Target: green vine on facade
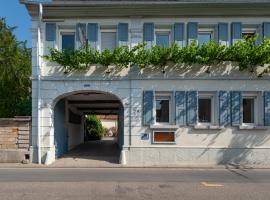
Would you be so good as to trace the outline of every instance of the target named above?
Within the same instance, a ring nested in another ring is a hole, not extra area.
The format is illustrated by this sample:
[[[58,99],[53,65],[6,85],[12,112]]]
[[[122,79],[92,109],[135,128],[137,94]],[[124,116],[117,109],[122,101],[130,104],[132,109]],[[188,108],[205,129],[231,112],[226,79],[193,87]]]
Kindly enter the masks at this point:
[[[243,40],[237,42],[233,45],[228,47],[219,43],[211,41],[200,46],[195,43],[189,45],[181,48],[174,43],[170,47],[166,48],[167,47],[154,46],[150,49],[145,49],[145,45],[140,44],[130,49],[130,48],[126,46],[118,47],[111,51],[107,49],[102,52],[94,51],[90,48],[76,50],[69,53],[65,51],[59,51],[56,49],[50,49],[50,55],[43,56],[46,60],[60,64],[64,69],[66,73],[73,71],[85,70],[92,66],[97,64],[108,67],[109,65],[113,65],[121,67],[127,67],[136,65],[142,68],[149,66],[154,66],[164,68],[168,63],[179,64],[185,64],[189,65],[196,64],[207,65],[209,68],[217,64],[227,61],[238,63],[240,71],[247,70],[251,72],[254,72],[258,66],[263,66],[266,64],[270,64],[270,40],[266,37],[259,45],[255,45],[256,37],[252,38],[246,38]],[[270,66],[268,66],[257,76],[261,76],[264,74],[269,74]]]

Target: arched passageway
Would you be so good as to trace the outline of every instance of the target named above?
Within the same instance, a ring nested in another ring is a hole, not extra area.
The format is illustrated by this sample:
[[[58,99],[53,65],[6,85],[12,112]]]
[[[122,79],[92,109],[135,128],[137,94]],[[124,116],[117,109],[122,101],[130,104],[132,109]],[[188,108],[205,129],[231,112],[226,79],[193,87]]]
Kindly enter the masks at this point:
[[[110,163],[114,164],[119,163],[119,159],[120,151],[123,145],[123,139],[124,135],[123,131],[124,115],[123,106],[119,98],[113,94],[96,91],[85,91],[81,92],[76,92],[69,94],[67,94],[57,99],[54,109],[54,140],[56,151],[56,157],[58,160],[53,164],[57,166],[64,165],[73,166],[82,164],[82,166],[95,165],[94,162],[98,166],[103,163]],[[105,130],[105,137],[101,140],[90,141],[85,127],[85,118],[89,115],[95,115],[100,119]]]

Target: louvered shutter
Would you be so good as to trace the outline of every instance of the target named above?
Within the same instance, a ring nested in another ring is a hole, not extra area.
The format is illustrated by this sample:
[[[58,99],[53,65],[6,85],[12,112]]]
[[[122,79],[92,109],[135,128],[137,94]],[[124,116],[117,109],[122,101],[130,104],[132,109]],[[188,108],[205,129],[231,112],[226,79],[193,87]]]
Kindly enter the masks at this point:
[[[88,42],[91,48],[95,50],[96,50],[97,46],[98,38],[98,24],[96,23],[88,23],[87,32],[87,36]]]
[[[186,125],[186,92],[184,91],[176,91],[175,94],[175,123],[178,125],[182,126]]]
[[[87,40],[86,33],[86,24],[84,23],[78,23],[76,26],[76,47],[79,48],[84,48],[86,45]]]
[[[56,23],[46,23],[46,41],[55,41],[56,39]]]
[[[196,22],[189,22],[187,25],[187,32],[188,44],[190,44],[194,41],[197,41],[198,35],[198,23]]]
[[[178,45],[180,47],[184,47],[184,23],[175,23],[174,26],[174,40]]]
[[[220,91],[219,94],[219,122],[220,126],[225,126],[230,125],[231,119],[231,115],[230,111],[231,109],[230,104],[231,106],[230,99],[230,92],[226,91]]]
[[[231,94],[231,116],[232,126],[239,126],[241,124],[242,116],[241,112],[242,98],[242,93],[239,91],[232,91]]]
[[[265,91],[264,94],[264,125],[266,126],[270,126],[270,91]]]
[[[228,23],[219,23],[218,26],[218,39],[220,43],[227,46],[228,44]]]
[[[242,23],[240,22],[233,22],[231,25],[231,44],[233,44],[240,40],[242,40]]]
[[[119,23],[118,26],[118,38],[119,46],[124,46],[128,45],[128,23]]]
[[[263,40],[263,25],[261,24],[259,25],[258,25],[257,29],[257,33],[255,33],[259,35],[258,36],[255,42],[256,45],[259,45]]]
[[[198,92],[196,91],[188,91],[187,94],[187,103],[186,101],[187,107],[186,105],[187,113],[187,124],[190,125],[195,125],[197,122],[198,103]]]
[[[264,22],[263,25],[263,37],[266,37],[270,39],[270,22]]]
[[[154,23],[144,23],[143,28],[143,40],[146,44],[146,48],[151,48],[153,44],[154,40]]]
[[[154,96],[154,92],[152,91],[144,91],[143,100],[143,119],[144,125],[149,125],[153,123],[153,106]]]

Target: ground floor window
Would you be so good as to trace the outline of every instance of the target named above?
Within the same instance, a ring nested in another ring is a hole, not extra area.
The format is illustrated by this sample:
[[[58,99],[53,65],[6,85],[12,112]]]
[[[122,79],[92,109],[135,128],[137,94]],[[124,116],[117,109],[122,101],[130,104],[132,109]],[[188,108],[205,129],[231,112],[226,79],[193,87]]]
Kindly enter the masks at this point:
[[[253,97],[244,97],[243,100],[243,123],[248,124],[254,124],[255,122],[254,118],[255,112],[255,98]]]
[[[215,93],[210,93],[200,92],[198,95],[198,123],[201,124],[213,124],[215,121]]]
[[[158,123],[170,123],[171,113],[171,95],[167,94],[165,94],[157,93],[155,99],[155,122]]]
[[[153,134],[153,142],[156,143],[174,143],[175,141],[175,132],[173,131],[154,131]]]

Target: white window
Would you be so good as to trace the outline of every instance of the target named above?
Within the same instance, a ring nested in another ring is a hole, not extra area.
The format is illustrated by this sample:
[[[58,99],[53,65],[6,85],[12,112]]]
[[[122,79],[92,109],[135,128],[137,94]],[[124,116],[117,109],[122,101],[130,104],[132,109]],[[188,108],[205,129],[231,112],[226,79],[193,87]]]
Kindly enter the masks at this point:
[[[64,51],[68,52],[68,53],[75,50],[75,33],[73,32],[61,32],[61,43],[60,47],[61,45],[61,50]]]
[[[171,44],[171,26],[165,25],[157,25],[155,28],[155,44],[162,47],[169,47]]]
[[[244,26],[242,29],[242,38],[250,38],[254,37],[257,33],[258,29],[257,31],[257,27],[245,25]]]
[[[199,93],[198,102],[198,124],[215,124],[217,120],[216,119],[217,114],[215,112],[216,97],[215,93],[205,93],[201,92],[203,93]]]
[[[156,32],[156,45],[163,47],[169,47],[170,45],[170,33],[168,32]]]
[[[263,116],[262,112],[260,115],[261,109],[259,108],[263,108],[263,105],[259,105],[258,101],[260,101],[261,103],[263,97],[258,93],[254,92],[244,92],[242,96],[242,109],[241,107],[242,115],[242,124],[243,126],[248,125],[255,125],[260,124],[263,118],[261,116],[259,120],[259,115]],[[262,99],[260,100],[258,99]]]
[[[254,124],[255,122],[255,98],[253,97],[244,97],[242,101],[243,105],[243,123],[246,124]]]
[[[170,124],[171,122],[171,113],[172,115],[171,108],[171,100],[172,98],[170,94],[168,94],[156,93],[155,100],[155,120],[156,124]]]
[[[199,28],[198,33],[198,44],[201,46],[206,43],[208,43],[212,40],[214,39],[214,29],[210,28]]]
[[[106,49],[113,51],[116,48],[117,44],[117,36],[116,29],[103,29],[105,30],[101,30],[101,51],[104,51]]]

